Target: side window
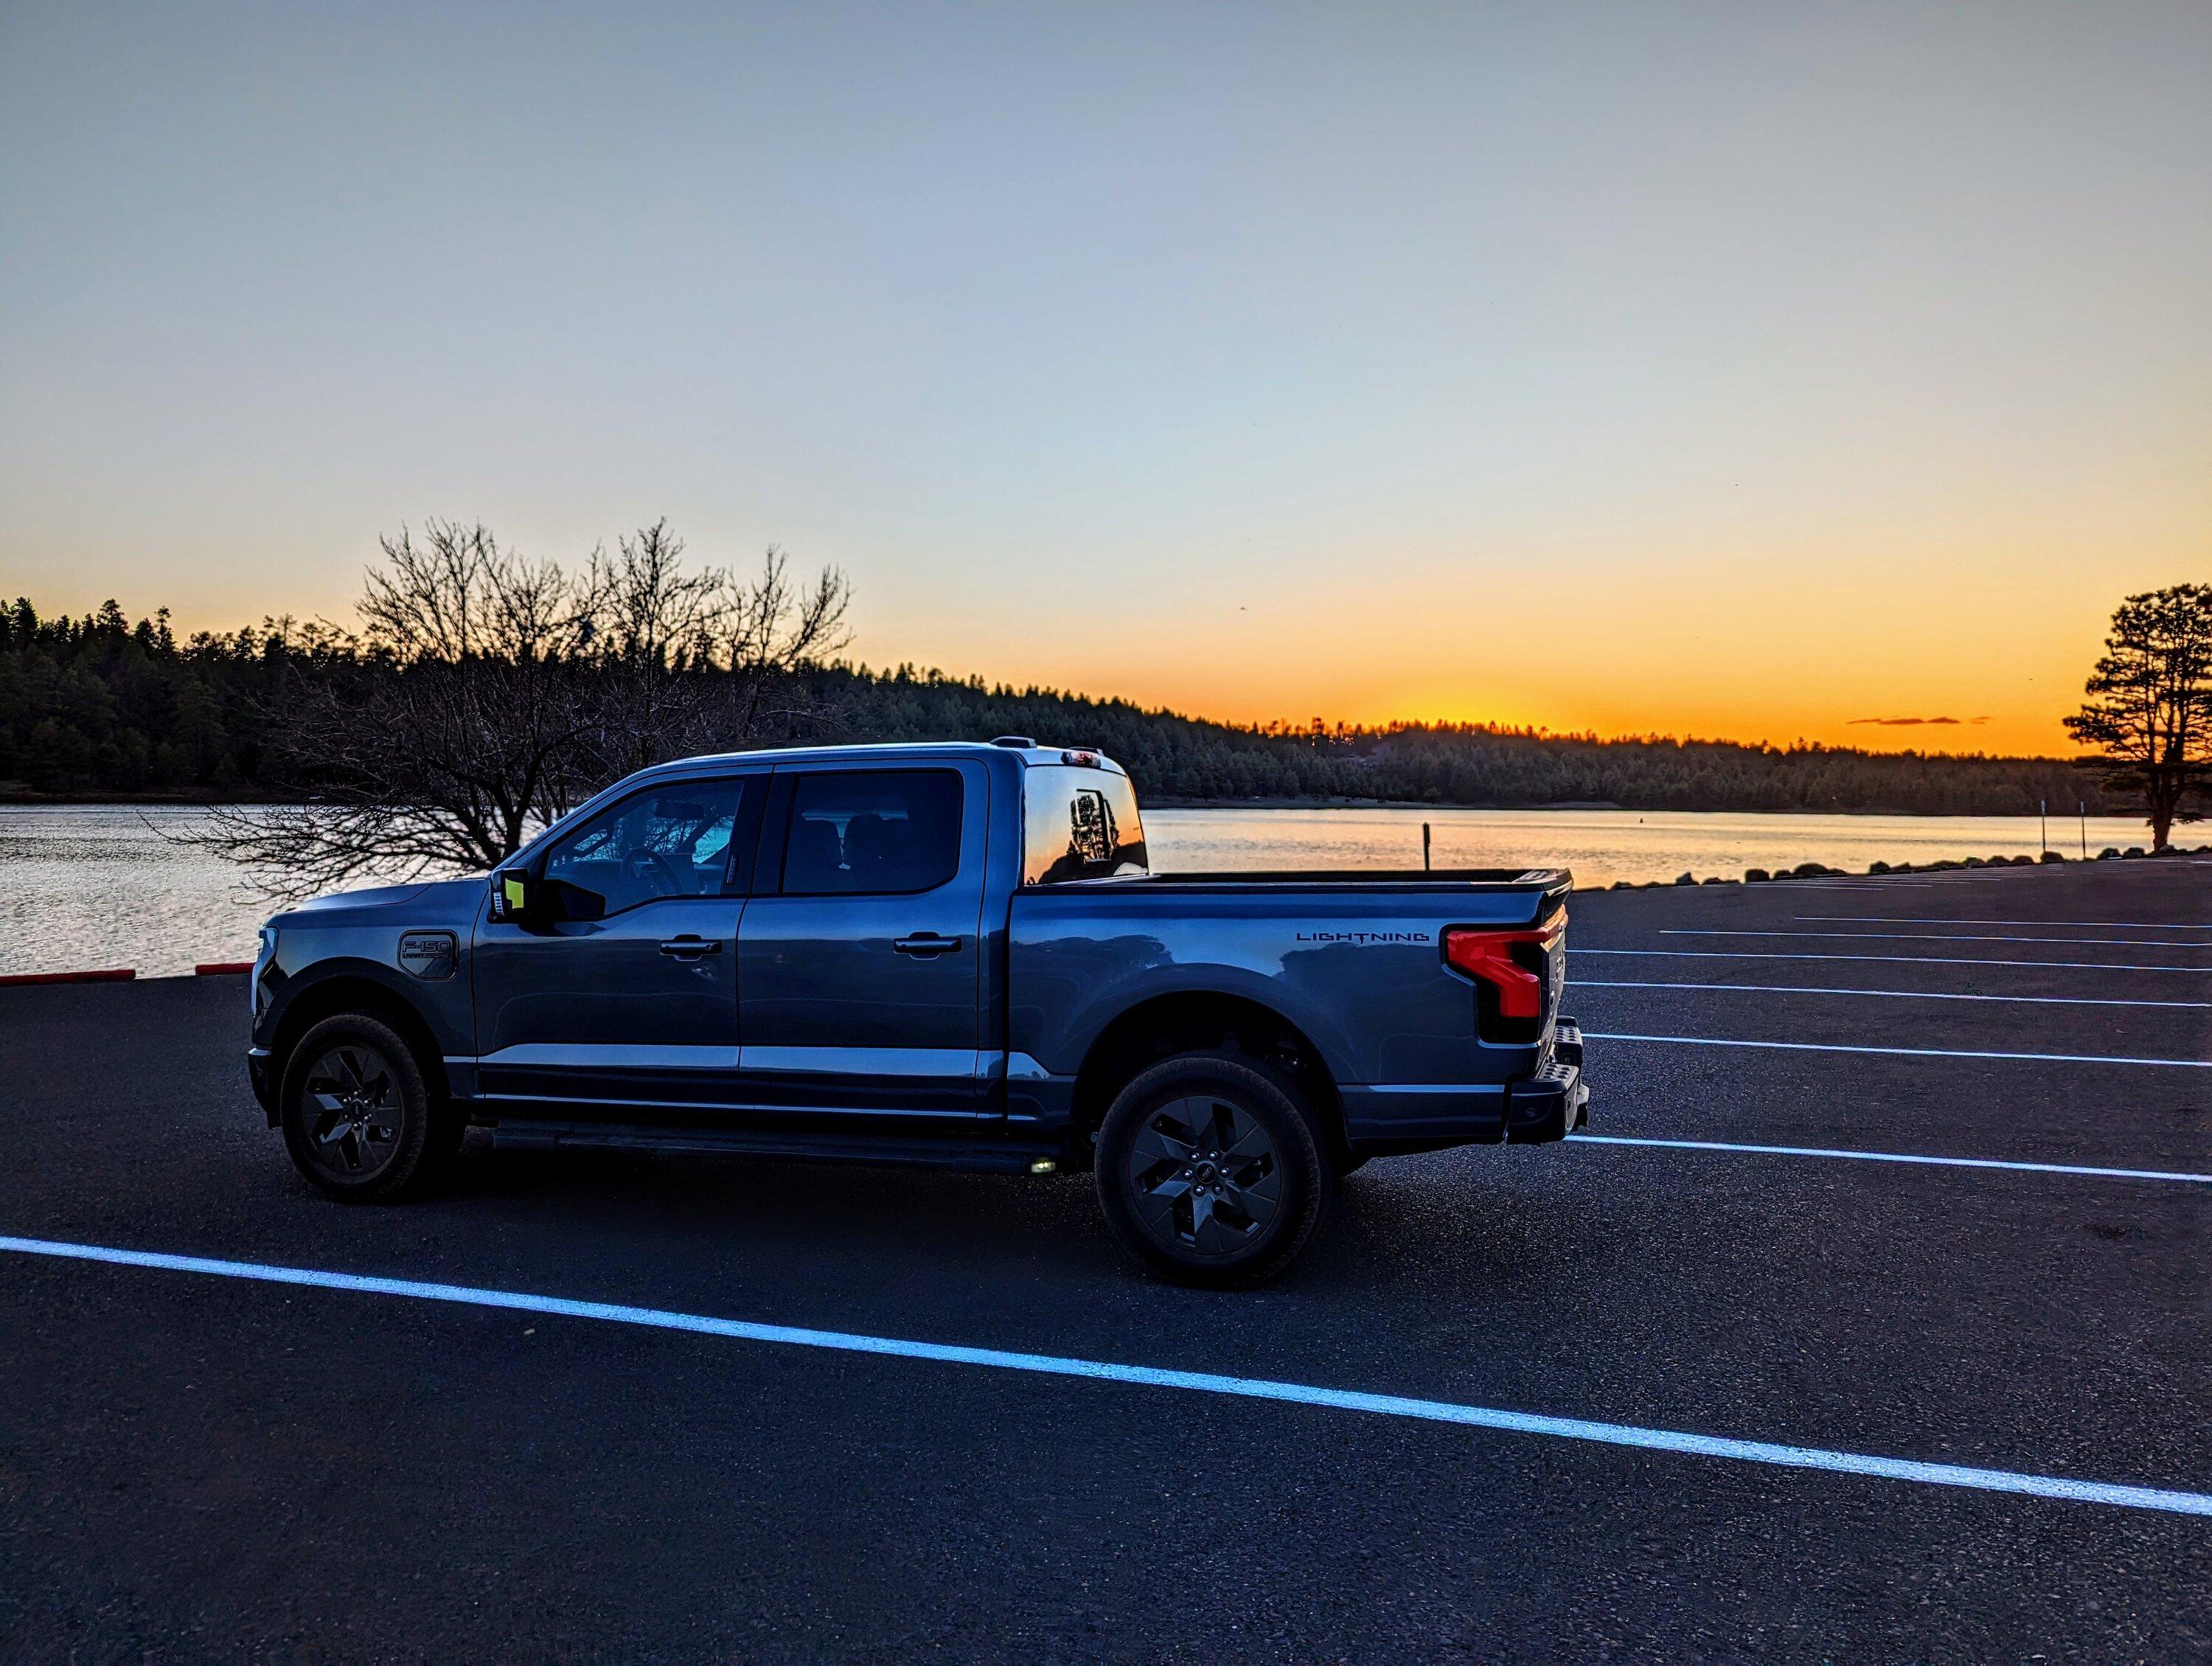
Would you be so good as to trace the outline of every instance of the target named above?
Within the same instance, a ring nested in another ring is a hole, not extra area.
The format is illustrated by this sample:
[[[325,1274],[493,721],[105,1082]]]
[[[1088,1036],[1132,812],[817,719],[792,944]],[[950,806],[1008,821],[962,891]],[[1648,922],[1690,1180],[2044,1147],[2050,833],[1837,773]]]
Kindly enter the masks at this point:
[[[963,785],[958,772],[944,769],[817,773],[799,776],[794,785],[782,876],[782,891],[791,895],[913,893],[933,889],[953,879],[958,869]]]
[[[610,915],[665,897],[744,893],[750,878],[742,866],[751,857],[744,800],[756,783],[733,780],[683,783],[650,789],[617,804],[561,839],[548,855],[544,875],[601,897]]]
[[[1148,860],[1135,795],[1128,777],[1119,773],[1078,766],[1044,765],[1024,771],[1024,885],[1035,885],[1146,873]]]

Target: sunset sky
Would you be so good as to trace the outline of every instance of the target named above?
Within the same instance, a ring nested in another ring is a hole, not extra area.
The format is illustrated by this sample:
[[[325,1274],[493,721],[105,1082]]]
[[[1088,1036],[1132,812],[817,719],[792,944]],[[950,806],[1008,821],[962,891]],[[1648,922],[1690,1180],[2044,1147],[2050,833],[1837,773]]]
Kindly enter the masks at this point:
[[[2212,575],[2212,4],[651,7],[0,4],[0,593],[75,611],[109,596],[198,627],[289,611],[346,619],[378,535],[432,515],[485,520],[527,553],[569,556],[665,514],[702,557],[749,565],[771,541],[853,577],[856,657],[1119,695],[1230,720],[1441,718],[1954,750],[2056,751],[2112,607],[2124,593]]]

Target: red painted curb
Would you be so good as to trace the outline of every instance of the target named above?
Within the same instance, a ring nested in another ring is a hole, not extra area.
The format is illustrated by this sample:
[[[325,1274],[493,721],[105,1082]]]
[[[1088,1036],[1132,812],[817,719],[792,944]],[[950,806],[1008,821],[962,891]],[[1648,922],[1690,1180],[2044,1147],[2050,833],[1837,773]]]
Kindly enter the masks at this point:
[[[137,976],[135,969],[125,968],[49,973],[0,976],[0,985],[28,985],[132,981]]]
[[[197,964],[194,969],[195,975],[199,976],[248,974],[252,970],[252,962],[242,963],[207,963]]]

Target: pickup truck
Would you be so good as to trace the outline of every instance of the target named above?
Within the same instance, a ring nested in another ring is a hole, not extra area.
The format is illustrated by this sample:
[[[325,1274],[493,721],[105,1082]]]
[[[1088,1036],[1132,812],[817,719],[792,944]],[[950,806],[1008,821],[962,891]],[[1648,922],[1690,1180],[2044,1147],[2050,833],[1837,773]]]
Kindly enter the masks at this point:
[[[1107,757],[1007,736],[994,742],[766,751],[690,758],[639,771],[558,820],[492,875],[338,894],[275,916],[264,928],[252,979],[251,1085],[304,1177],[334,1198],[393,1201],[432,1184],[476,1125],[498,1146],[742,1153],[1030,1173],[1089,1171],[1114,1235],[1156,1273],[1189,1284],[1245,1286],[1273,1276],[1300,1252],[1346,1173],[1371,1158],[1464,1145],[1558,1141],[1586,1117],[1580,1031],[1559,1015],[1570,874],[1536,871],[1152,873],[1131,780]]]

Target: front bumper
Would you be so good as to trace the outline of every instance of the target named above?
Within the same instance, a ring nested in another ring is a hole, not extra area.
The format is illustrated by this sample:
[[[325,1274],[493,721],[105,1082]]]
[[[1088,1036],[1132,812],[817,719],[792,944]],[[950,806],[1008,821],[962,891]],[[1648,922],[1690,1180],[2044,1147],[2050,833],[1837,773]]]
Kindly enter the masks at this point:
[[[274,1126],[277,1113],[275,1085],[271,1079],[271,1056],[269,1049],[257,1046],[249,1049],[246,1056],[247,1071],[252,1091]]]

